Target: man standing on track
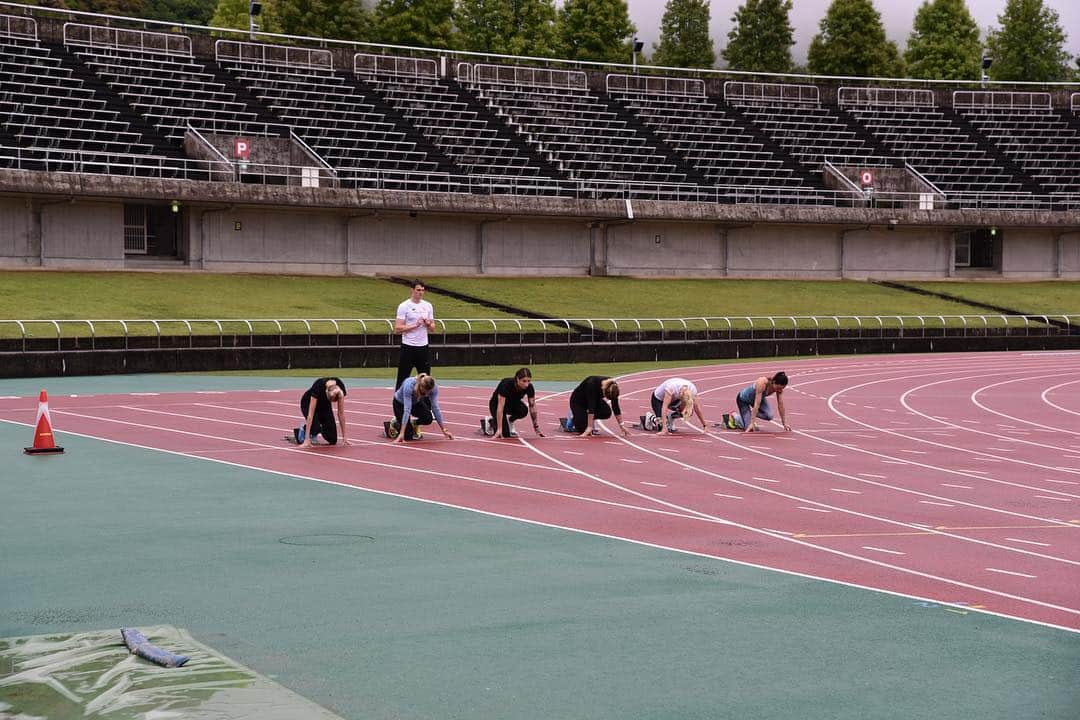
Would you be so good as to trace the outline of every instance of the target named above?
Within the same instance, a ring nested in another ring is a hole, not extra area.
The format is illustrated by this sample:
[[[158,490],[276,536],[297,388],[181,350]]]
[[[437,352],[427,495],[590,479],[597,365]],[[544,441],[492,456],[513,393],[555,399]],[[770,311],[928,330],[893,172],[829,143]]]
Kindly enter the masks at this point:
[[[761,376],[756,381],[739,392],[736,397],[738,415],[733,413],[724,417],[725,425],[731,429],[742,429],[746,432],[757,431],[757,417],[770,422],[774,416],[765,398],[769,395],[775,394],[776,404],[784,430],[790,431],[790,427],[786,421],[785,409],[782,395],[788,384],[788,378],[784,372],[780,371],[771,376]]]
[[[431,370],[430,354],[428,340],[428,330],[435,328],[433,305],[422,298],[427,288],[421,280],[415,280],[412,285],[412,290],[410,298],[402,302],[397,309],[393,333],[402,335],[399,357],[399,363],[395,389],[399,388],[404,380],[409,377],[413,368],[420,374],[430,374]]]

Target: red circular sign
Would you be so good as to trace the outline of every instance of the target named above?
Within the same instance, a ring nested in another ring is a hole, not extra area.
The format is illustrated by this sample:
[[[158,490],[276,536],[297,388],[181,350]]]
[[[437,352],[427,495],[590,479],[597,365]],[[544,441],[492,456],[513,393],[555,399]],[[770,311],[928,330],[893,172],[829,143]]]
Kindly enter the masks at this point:
[[[863,186],[872,186],[874,178],[872,170],[865,170],[860,173],[860,181]]]

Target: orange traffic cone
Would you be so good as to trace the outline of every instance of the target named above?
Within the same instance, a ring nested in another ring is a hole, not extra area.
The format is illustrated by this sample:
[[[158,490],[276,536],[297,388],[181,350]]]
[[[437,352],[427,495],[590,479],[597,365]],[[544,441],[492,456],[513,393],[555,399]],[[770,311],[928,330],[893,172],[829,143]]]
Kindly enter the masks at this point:
[[[64,448],[55,445],[48,406],[47,392],[43,388],[40,393],[33,446],[24,448],[25,453],[31,454],[58,453],[64,452]]]

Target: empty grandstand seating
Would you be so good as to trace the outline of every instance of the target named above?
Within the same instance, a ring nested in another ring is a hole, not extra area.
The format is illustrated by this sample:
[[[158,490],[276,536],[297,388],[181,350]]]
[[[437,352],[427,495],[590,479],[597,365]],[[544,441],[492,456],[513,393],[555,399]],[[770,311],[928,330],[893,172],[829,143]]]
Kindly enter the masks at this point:
[[[826,102],[816,85],[727,81],[721,99],[710,95],[707,80],[651,75],[608,74],[603,92],[585,72],[509,65],[458,63],[452,79],[438,60],[360,52],[352,56],[352,68],[334,66],[345,52],[223,39],[214,42],[214,61],[208,60],[209,38],[81,23],[44,23],[41,39],[34,18],[0,14],[0,166],[234,181],[237,177],[229,160],[188,160],[182,144],[189,126],[205,134],[293,136],[291,163],[299,150],[345,187],[531,193],[724,202],[853,202],[885,202],[849,184],[844,192],[825,192],[819,179],[825,166],[904,168],[941,192],[951,208],[973,199],[985,205],[1072,207],[1080,195],[1080,93],[1074,93],[1068,110],[1053,107],[1050,93],[956,91],[951,108],[926,89],[842,87]],[[240,180],[275,182],[249,169]]]
[[[70,23],[64,26],[64,45],[173,143],[180,146],[188,124],[203,132],[226,134],[281,134],[283,129],[261,121],[256,111],[249,108],[192,54],[191,41],[186,35],[111,28]]]
[[[841,87],[838,93],[839,106],[858,120],[886,147],[896,156],[903,159],[947,195],[971,193],[1022,193],[1024,188],[1019,182],[955,123],[936,105],[932,90]]]
[[[607,92],[645,122],[664,141],[712,182],[721,185],[798,188],[804,185],[803,178],[766,148],[764,143],[756,139],[706,96],[704,81],[695,79],[611,74],[607,76]]]
[[[155,153],[153,143],[146,140],[89,88],[46,47],[37,38],[36,26],[32,19],[0,15],[0,119],[6,138],[18,146],[3,153],[10,167],[17,160],[23,168],[125,174],[154,174],[150,170],[169,160]]]
[[[473,66],[461,64],[458,77],[493,111],[506,117],[531,146],[572,179],[590,181],[597,189],[627,183],[685,183],[688,175],[661,150],[644,138],[607,106],[605,102],[589,92],[584,72],[482,64]]]
[[[896,160],[877,147],[871,138],[847,121],[834,109],[823,104],[817,86],[787,84],[729,81],[724,83],[724,100],[731,108],[762,129],[765,134],[788,152],[809,172],[820,173],[824,162],[828,161],[837,166],[880,167],[897,165]]]
[[[354,73],[365,83],[373,88],[387,102],[399,110],[404,118],[421,130],[464,172],[471,175],[512,176],[551,180],[550,171],[541,167],[542,162],[528,152],[524,144],[493,116],[485,112],[481,106],[469,102],[469,97],[459,88],[439,79],[437,64],[432,60],[359,53],[354,56]]]
[[[325,160],[333,167],[358,183],[390,181],[407,173],[429,173],[445,169],[423,149],[418,148],[416,140],[371,98],[365,96],[349,76],[336,72],[329,51],[220,40],[216,44],[216,60],[248,87]],[[372,177],[371,170],[388,174],[383,179]]]
[[[1080,131],[1070,123],[1068,119],[1053,108],[1050,94],[1041,92],[957,91],[953,93],[953,108],[981,133],[992,140],[1002,152],[1023,168],[1027,174],[1051,193],[1080,193]]]

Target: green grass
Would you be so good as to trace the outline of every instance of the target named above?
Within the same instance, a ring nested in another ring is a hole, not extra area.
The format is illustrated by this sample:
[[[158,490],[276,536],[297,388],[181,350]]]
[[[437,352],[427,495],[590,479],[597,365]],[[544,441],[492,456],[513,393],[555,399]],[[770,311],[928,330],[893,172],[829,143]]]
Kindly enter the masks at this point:
[[[0,271],[0,337],[20,337],[19,327],[4,320],[157,319],[159,324],[98,324],[95,335],[219,334],[389,333],[396,304],[408,296],[408,289],[384,279],[360,277],[268,276],[189,273]],[[858,281],[737,280],[605,278],[482,278],[428,277],[430,285],[555,318],[593,318],[598,329],[622,333],[663,328],[676,333],[707,327],[703,321],[688,319],[685,324],[674,318],[730,318],[733,329],[770,330],[774,325],[765,317],[775,316],[777,329],[814,329],[817,325],[808,316],[817,315],[822,328],[859,326],[851,316],[881,316],[885,326],[922,326],[913,316],[927,316],[930,326],[941,326],[937,316],[986,314],[973,306]],[[1033,313],[1080,311],[1080,283],[948,283],[919,284],[976,300],[1017,307]],[[513,321],[514,315],[431,291],[427,293],[446,332],[515,334],[544,328],[538,321]],[[373,323],[276,322],[211,322],[238,319],[378,319]],[[38,322],[28,327],[29,337],[48,338],[57,336],[53,324]],[[61,335],[88,337],[91,328],[83,323],[71,322],[61,325]],[[712,320],[708,328],[727,330],[727,322]],[[169,319],[202,320],[193,323],[159,322]],[[556,341],[558,330],[548,326],[549,340]],[[960,326],[963,321],[945,318],[945,325]],[[877,320],[864,320],[861,325],[877,328]]]
[[[700,362],[687,360],[677,361],[529,365],[535,381],[550,381],[577,382],[589,375],[623,376],[627,374],[658,369],[700,366]],[[215,375],[229,375],[312,378],[322,376],[335,376],[346,378],[385,379],[392,382],[396,368],[359,367],[350,368],[297,369],[252,371],[224,371],[209,373]],[[437,379],[492,382],[492,378],[511,377],[521,365],[495,365],[491,366],[450,366],[433,370]],[[720,364],[758,362],[759,358],[708,360],[707,364]],[[787,358],[771,358],[778,363],[783,363]],[[196,373],[203,376],[208,373]]]
[[[907,283],[913,286],[981,303],[1014,309],[1024,314],[1068,314],[1080,317],[1080,283],[1071,281],[1044,281],[1040,282],[1005,283],[929,282]]]
[[[433,277],[428,280],[433,286],[516,305],[524,309],[557,317],[582,318],[643,318],[820,315],[881,315],[958,314],[973,312],[971,306],[918,295],[859,281],[721,280],[704,279],[658,280],[627,278],[468,278]]]

